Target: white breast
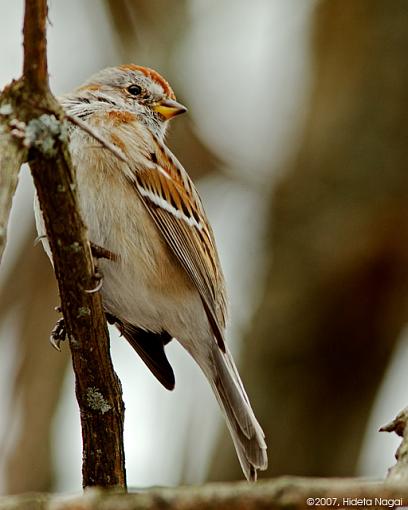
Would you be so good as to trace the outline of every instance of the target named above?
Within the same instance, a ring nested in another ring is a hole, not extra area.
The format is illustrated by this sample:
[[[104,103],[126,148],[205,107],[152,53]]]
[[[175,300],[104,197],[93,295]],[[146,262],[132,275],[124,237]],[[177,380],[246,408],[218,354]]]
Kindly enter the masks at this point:
[[[83,133],[77,130],[71,136],[70,147],[74,165],[77,172],[78,196],[82,216],[88,228],[90,241],[118,255],[119,261],[102,259],[98,260],[98,268],[103,276],[102,295],[105,309],[120,319],[147,330],[156,332],[167,331],[187,344],[194,339],[209,337],[209,326],[198,292],[166,244],[133,186],[125,177],[125,169],[121,169],[122,162],[107,149],[103,149],[94,142],[90,143]],[[44,222],[36,200],[36,222],[39,235],[45,235]],[[51,259],[48,241],[43,239],[44,248]]]
[[[174,336],[186,336],[191,330],[194,322],[196,331],[205,328],[204,336],[208,335],[208,324],[198,292],[182,268],[165,242],[133,186],[125,177],[124,163],[106,149],[88,147],[84,149],[83,140],[73,138],[71,144],[72,157],[77,170],[78,193],[81,211],[85,222],[89,230],[89,237],[92,242],[117,254],[119,258],[118,262],[102,259],[97,263],[104,277],[102,292],[105,308],[114,315],[135,325],[151,331],[158,331],[166,330]]]

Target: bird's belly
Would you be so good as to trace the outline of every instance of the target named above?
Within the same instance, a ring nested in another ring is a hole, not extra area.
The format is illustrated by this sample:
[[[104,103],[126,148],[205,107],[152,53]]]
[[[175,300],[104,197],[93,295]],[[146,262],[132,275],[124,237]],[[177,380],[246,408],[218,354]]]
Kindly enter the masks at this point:
[[[90,176],[78,171],[78,186],[81,211],[89,232],[89,237],[92,242],[112,252],[119,258],[115,261],[104,259],[98,260],[98,266],[103,276],[102,294],[105,310],[120,319],[150,331],[159,332],[166,329],[172,336],[180,338],[188,332],[196,321],[206,323],[200,297],[184,270],[165,242],[135,190],[125,181],[119,178],[117,182],[110,183],[94,175],[92,184],[88,183]],[[195,326],[200,329],[199,324]]]

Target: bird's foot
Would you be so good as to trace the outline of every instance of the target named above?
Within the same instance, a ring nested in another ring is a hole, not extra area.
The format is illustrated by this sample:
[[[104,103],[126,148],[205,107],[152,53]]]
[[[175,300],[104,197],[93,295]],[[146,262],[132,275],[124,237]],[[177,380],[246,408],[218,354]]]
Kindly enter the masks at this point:
[[[65,341],[67,337],[67,332],[66,330],[64,318],[60,318],[57,322],[52,331],[49,340],[51,344],[56,350],[60,352],[61,350],[60,346],[61,342]],[[116,325],[119,330],[122,335],[123,333],[123,326],[121,322],[113,315],[107,312],[106,311],[105,315],[107,322],[112,325]],[[60,305],[54,309],[61,314],[61,310],[62,312]]]
[[[56,350],[60,352],[61,350],[60,346],[61,342],[66,340],[67,334],[64,319],[60,318],[57,322],[52,331],[49,340],[51,344]]]

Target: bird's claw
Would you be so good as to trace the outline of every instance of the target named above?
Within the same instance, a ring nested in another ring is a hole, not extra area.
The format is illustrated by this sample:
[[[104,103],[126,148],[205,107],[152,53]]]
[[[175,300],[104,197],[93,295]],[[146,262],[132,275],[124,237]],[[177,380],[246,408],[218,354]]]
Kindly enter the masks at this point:
[[[51,344],[56,350],[60,352],[61,350],[60,346],[61,342],[65,340],[67,335],[65,325],[64,319],[60,318],[57,322],[52,331],[49,340]]]
[[[97,284],[94,288],[90,289],[85,289],[85,293],[92,294],[97,292],[102,288],[103,282],[103,275],[97,270],[96,269],[94,276],[98,283]]]

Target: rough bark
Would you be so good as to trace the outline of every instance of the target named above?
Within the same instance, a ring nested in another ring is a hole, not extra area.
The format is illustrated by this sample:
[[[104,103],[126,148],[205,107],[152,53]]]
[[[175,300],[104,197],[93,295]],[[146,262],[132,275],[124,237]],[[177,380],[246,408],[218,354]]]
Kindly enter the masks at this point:
[[[331,0],[318,3],[315,32],[315,84],[300,150],[291,168],[286,172],[273,197],[269,219],[268,268],[263,299],[250,328],[242,357],[242,374],[255,410],[266,433],[271,466],[266,475],[290,474],[324,476],[348,476],[353,475],[372,405],[394,346],[408,317],[408,175],[407,171],[408,79],[408,12],[405,1],[386,2],[379,0]],[[222,439],[213,463],[211,479],[232,479],[241,476],[231,445]]]
[[[93,489],[81,497],[61,497],[42,494],[0,498],[0,510],[15,510],[19,509],[42,510],[78,510],[109,509],[133,510],[137,509],[150,510],[253,510],[291,509],[296,510],[311,508],[345,508],[357,506],[381,509],[404,505],[408,503],[408,489],[406,484],[371,482],[356,479],[332,480],[292,478],[288,477],[251,485],[246,483],[226,484],[212,484],[200,487],[189,487],[173,489],[155,489],[145,492],[130,494],[109,493]]]
[[[58,283],[62,310],[70,346],[76,379],[76,394],[80,409],[83,440],[83,486],[126,486],[123,444],[123,424],[124,408],[122,400],[120,383],[113,369],[109,351],[109,340],[105,317],[99,293],[89,293],[98,283],[95,272],[86,230],[79,213],[76,192],[75,177],[67,147],[67,132],[62,110],[49,90],[46,55],[46,26],[47,0],[26,0],[24,28],[24,77],[9,87],[4,94],[12,96],[18,109],[13,112],[13,119],[19,121],[17,137],[21,140],[21,150],[24,155],[30,148],[30,165],[37,191],[53,256],[54,267]]]
[[[42,0],[27,0],[24,28],[25,49],[37,45],[38,54],[26,53],[24,69],[27,87],[30,91],[33,103],[41,108],[33,112],[36,118],[42,110],[47,111],[49,128],[55,131],[51,150],[46,138],[35,152],[35,156],[30,165],[37,191],[53,256],[55,273],[59,284],[62,311],[69,340],[76,379],[76,394],[81,413],[81,420],[83,443],[83,486],[126,486],[124,461],[123,432],[124,406],[121,397],[121,387],[112,365],[109,350],[109,338],[100,294],[87,292],[97,285],[86,229],[79,214],[74,173],[64,137],[64,128],[61,109],[43,83],[48,83],[45,50],[46,1]],[[53,128],[52,118],[60,120],[58,127]],[[37,58],[37,65],[25,62],[33,58]]]

